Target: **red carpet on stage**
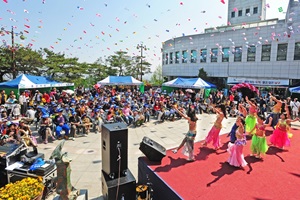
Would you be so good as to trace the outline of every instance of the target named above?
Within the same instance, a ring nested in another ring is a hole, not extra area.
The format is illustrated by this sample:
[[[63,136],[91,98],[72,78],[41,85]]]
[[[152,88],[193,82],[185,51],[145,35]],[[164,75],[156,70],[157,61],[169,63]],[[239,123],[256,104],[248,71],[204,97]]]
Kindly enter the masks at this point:
[[[285,200],[300,199],[300,130],[292,129],[293,136],[291,139],[291,147],[287,147],[284,151],[271,146],[263,160],[258,159],[254,157],[250,157],[250,150],[251,140],[247,140],[247,144],[244,148],[244,153],[245,159],[248,163],[244,170],[230,166],[226,161],[230,155],[226,151],[229,138],[225,135],[221,136],[222,148],[216,152],[210,144],[206,147],[202,147],[199,142],[195,144],[195,148],[196,162],[187,162],[185,157],[181,152],[181,150],[174,154],[168,149],[167,156],[163,158],[161,165],[148,165],[151,169],[185,200],[208,199],[243,199],[266,200],[278,200],[283,199]],[[269,142],[269,135],[267,139]]]

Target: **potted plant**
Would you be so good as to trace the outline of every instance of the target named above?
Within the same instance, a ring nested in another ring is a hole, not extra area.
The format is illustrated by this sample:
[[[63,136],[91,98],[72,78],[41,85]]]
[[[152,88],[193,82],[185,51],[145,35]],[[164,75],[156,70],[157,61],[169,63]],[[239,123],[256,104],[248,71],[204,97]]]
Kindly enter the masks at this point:
[[[0,200],[41,200],[43,195],[44,185],[41,178],[34,178],[28,177],[14,183],[10,183],[1,188],[0,189]]]

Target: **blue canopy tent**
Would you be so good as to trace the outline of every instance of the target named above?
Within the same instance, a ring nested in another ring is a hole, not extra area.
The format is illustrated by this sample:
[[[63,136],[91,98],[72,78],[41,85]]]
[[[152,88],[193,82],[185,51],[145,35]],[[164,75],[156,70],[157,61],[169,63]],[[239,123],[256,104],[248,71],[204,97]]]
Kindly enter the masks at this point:
[[[289,91],[292,93],[298,93],[299,95],[300,91],[300,86],[295,87],[289,88]]]
[[[23,74],[14,79],[6,82],[0,83],[0,88],[6,90],[12,90],[16,92],[18,94],[20,89],[32,89],[43,88],[62,87],[67,87],[73,89],[74,89],[74,83],[63,83],[53,80],[50,79],[46,77],[40,76],[36,76],[25,74]]]

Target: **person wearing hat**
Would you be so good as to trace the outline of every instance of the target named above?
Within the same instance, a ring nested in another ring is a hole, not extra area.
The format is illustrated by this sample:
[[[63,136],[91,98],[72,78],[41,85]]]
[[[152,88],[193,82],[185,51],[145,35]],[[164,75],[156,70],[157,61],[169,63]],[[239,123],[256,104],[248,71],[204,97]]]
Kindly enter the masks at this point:
[[[72,111],[72,115],[69,119],[69,121],[71,125],[70,133],[70,137],[75,138],[78,136],[78,132],[82,129],[82,135],[85,135],[86,130],[84,125],[81,124],[81,120],[79,116],[77,115],[76,111]],[[77,135],[76,133],[77,130]]]
[[[59,140],[63,139],[62,134],[61,136],[61,131],[64,130],[65,132],[64,138],[67,140],[68,138],[69,140],[69,134],[70,128],[67,123],[67,120],[65,116],[63,116],[63,109],[60,108],[57,110],[58,114],[55,118],[54,121],[56,125],[56,135]]]
[[[51,137],[54,142],[55,138],[52,132],[52,120],[50,118],[49,114],[46,113],[42,115],[41,118],[40,124],[40,128],[38,132],[40,135],[44,143],[47,144],[48,142],[48,138]]]

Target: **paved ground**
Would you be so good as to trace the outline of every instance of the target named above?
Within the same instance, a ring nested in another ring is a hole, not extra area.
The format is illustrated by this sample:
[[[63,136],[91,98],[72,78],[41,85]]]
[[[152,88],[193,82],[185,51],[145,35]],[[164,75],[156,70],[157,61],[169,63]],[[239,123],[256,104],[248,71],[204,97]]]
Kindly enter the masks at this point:
[[[101,172],[102,164],[100,139],[101,141],[101,134],[96,134],[92,132],[86,137],[79,137],[74,141],[70,140],[66,141],[62,152],[68,152],[70,158],[72,158],[71,166],[72,170],[71,177],[71,182],[74,187],[78,189],[88,189],[88,193],[89,199],[96,200],[102,199],[101,180]],[[183,134],[187,132],[188,128],[187,120],[183,119],[172,122],[167,121],[160,124],[156,124],[154,119],[148,123],[139,128],[128,128],[128,167],[136,179],[138,178],[138,157],[144,154],[139,150],[139,146],[144,136],[146,136],[159,143],[167,149],[173,148],[179,145],[184,136]],[[197,126],[197,131],[196,142],[204,139],[213,124],[214,120],[216,119],[216,115],[212,114],[203,114],[198,116],[199,120]],[[39,151],[45,153],[45,158],[49,158],[54,149],[59,142],[60,141],[54,141],[56,142],[45,144],[39,144]],[[235,121],[234,117],[233,118],[224,119],[221,134],[228,133],[230,130],[232,125]],[[55,196],[51,196],[47,199],[53,199]],[[298,126],[300,123],[297,122]]]
[[[63,152],[68,152],[70,158],[72,158],[71,166],[72,170],[71,177],[71,182],[74,187],[78,189],[88,189],[88,193],[89,199],[96,200],[102,199],[101,178],[102,159],[101,156],[101,134],[96,134],[92,132],[86,137],[79,137],[74,141],[70,140],[66,141],[63,148]],[[138,157],[143,156],[143,153],[139,150],[139,146],[144,136],[146,136],[162,145],[167,149],[173,148],[179,145],[188,129],[187,120],[183,119],[172,122],[168,121],[158,124],[157,125],[156,120],[152,119],[147,123],[141,127],[135,128],[128,127],[128,167],[136,179],[138,178]],[[212,126],[215,119],[216,119],[216,115],[212,114],[203,114],[198,116],[199,120],[197,126],[198,133],[196,137],[196,141],[202,140],[206,135]],[[59,141],[54,141],[53,143],[43,144],[39,144],[39,152],[45,153],[45,158],[48,159]],[[220,133],[228,133],[235,119],[230,118],[223,121],[223,127]],[[53,199],[55,195],[51,195],[48,199]]]

